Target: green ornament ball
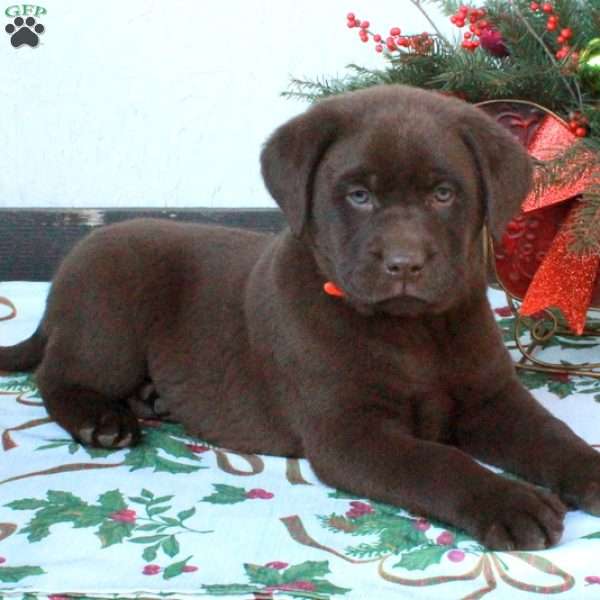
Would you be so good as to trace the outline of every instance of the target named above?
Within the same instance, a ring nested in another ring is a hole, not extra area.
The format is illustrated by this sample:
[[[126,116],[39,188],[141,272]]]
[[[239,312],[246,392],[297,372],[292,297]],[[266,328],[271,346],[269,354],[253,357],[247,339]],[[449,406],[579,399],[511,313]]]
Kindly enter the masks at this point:
[[[600,94],[600,38],[593,38],[587,45],[580,55],[579,64],[579,72],[584,83],[588,87],[595,93]]]

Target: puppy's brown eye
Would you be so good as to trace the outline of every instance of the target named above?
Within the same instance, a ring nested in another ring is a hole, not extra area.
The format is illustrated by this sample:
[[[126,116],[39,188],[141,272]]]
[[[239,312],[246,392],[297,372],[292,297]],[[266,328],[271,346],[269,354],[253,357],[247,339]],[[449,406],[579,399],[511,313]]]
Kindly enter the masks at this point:
[[[454,200],[455,196],[455,192],[453,188],[447,185],[441,185],[436,187],[434,191],[434,195],[435,201],[441,204],[449,204]]]
[[[352,204],[358,207],[363,208],[368,208],[372,206],[372,202],[371,195],[369,191],[364,189],[356,189],[347,194],[346,199]]]

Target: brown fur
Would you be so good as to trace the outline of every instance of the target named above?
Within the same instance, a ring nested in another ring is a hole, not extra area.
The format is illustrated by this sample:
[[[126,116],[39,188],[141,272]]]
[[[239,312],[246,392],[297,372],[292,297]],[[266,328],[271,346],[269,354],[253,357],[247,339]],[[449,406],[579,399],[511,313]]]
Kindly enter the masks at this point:
[[[560,500],[600,515],[600,457],[561,422],[545,411],[519,383],[487,302],[482,229],[485,221],[498,237],[530,188],[531,167],[524,150],[504,131],[476,108],[440,95],[398,86],[385,86],[324,100],[278,129],[267,142],[261,158],[265,184],[286,215],[291,228],[276,236],[161,221],[137,220],[103,228],[82,241],[66,259],[55,277],[40,330],[28,341],[0,352],[0,369],[30,368],[38,362],[37,380],[50,415],[79,440],[115,448],[138,440],[137,416],[148,413],[147,401],[125,402],[152,381],[157,393],[143,392],[161,407],[155,411],[183,424],[190,433],[239,451],[306,457],[323,482],[446,521],[465,530],[492,549],[538,549],[559,541],[565,508]],[[552,489],[553,493],[495,475],[477,464],[471,456],[499,466]],[[334,299],[321,291],[326,280],[334,281],[347,296]],[[356,188],[371,193],[372,206],[354,203]],[[446,203],[438,185],[448,181],[456,195]]]

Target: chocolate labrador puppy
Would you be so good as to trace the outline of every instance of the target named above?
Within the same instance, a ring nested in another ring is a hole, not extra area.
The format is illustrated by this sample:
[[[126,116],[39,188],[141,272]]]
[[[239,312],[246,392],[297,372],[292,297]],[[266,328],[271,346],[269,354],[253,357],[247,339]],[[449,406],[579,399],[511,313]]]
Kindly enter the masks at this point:
[[[156,390],[154,411],[184,425],[189,433],[239,451],[307,458],[324,483],[452,523],[493,549],[541,549],[559,542],[566,504],[600,515],[600,456],[534,400],[518,381],[486,298],[486,272],[483,254],[484,222],[498,238],[530,188],[531,167],[526,153],[512,137],[478,109],[440,94],[399,86],[383,86],[326,99],[277,129],[267,142],[260,159],[267,188],[285,213],[290,227],[277,236],[155,220],[137,220],[100,229],[78,244],[56,273],[40,329],[28,340],[0,351],[0,369],[37,369],[37,381],[50,415],[79,441],[103,447],[120,447],[139,441],[139,403],[126,402],[150,378]],[[553,491],[501,477],[480,466],[473,458],[497,465]]]

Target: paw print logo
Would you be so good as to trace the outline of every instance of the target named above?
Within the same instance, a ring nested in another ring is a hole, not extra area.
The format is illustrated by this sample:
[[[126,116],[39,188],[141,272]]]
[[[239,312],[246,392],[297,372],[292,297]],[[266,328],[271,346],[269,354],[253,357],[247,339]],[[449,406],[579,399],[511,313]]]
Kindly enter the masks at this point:
[[[6,25],[5,30],[7,34],[11,35],[10,40],[12,45],[16,48],[25,44],[33,47],[37,46],[39,42],[39,38],[38,34],[42,34],[45,30],[44,26],[38,22],[36,25],[36,20],[31,16],[24,20],[22,17],[16,17],[13,22],[13,24]]]

